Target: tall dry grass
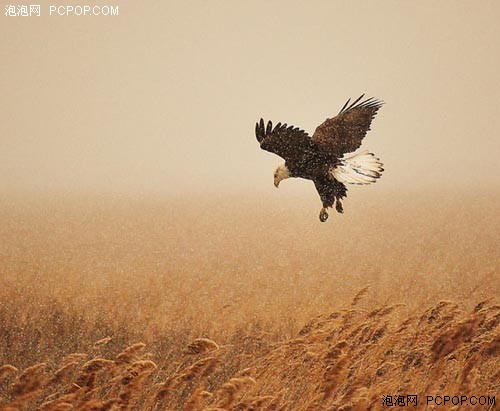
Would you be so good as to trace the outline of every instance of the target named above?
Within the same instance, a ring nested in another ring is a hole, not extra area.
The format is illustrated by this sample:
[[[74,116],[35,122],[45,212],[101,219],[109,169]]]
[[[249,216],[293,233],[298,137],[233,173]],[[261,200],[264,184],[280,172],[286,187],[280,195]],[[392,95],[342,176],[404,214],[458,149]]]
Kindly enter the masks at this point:
[[[164,200],[97,199],[93,197],[40,199],[20,198],[1,199],[0,214],[0,405],[9,409],[73,409],[341,409],[365,409],[376,406],[388,389],[422,393],[446,388],[485,394],[494,392],[498,378],[499,262],[499,196],[495,194],[468,196],[418,193],[408,196],[353,197],[346,206],[346,214],[322,225],[317,222],[317,202],[277,202],[238,197],[207,200],[188,205],[184,199]]]
[[[96,342],[87,355],[79,353],[67,356],[57,365],[37,364],[20,371],[12,365],[0,366],[0,410],[36,409],[43,410],[172,410],[194,411],[267,410],[383,410],[382,400],[385,395],[416,395],[420,397],[420,409],[424,408],[426,395],[488,396],[493,399],[498,393],[500,373],[500,305],[478,304],[472,311],[464,312],[454,302],[442,301],[417,315],[398,321],[395,314],[402,307],[397,305],[382,306],[371,311],[352,307],[317,317],[307,323],[295,338],[278,343],[270,343],[254,346],[248,351],[241,345],[224,346],[208,339],[195,340],[176,356],[175,361],[151,354],[144,343],[137,343],[126,348],[116,355],[104,355],[106,343]],[[448,405],[446,409],[477,409],[465,403],[460,407]]]

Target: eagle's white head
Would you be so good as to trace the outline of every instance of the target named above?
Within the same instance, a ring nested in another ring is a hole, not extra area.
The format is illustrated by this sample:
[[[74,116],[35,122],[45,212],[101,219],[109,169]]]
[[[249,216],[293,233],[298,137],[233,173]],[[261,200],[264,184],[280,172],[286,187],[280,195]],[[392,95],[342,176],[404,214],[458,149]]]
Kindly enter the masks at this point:
[[[284,163],[280,165],[279,165],[274,174],[274,185],[279,188],[279,184],[281,181],[290,177],[290,173],[289,170]]]

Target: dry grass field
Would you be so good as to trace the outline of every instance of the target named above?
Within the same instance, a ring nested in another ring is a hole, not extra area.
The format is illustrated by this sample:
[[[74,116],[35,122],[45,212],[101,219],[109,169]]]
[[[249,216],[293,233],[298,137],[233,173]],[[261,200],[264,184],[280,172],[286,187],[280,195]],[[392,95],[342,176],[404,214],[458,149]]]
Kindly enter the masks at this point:
[[[344,216],[332,215],[327,224],[318,223],[318,199],[305,200],[233,196],[195,200],[80,196],[31,199],[15,196],[0,199],[0,410],[342,410],[381,410],[383,395],[418,395],[418,409],[432,409],[437,405],[424,403],[427,395],[496,396],[500,402],[500,322],[499,193],[370,193],[361,195],[354,192],[346,202]],[[495,409],[494,405],[475,406],[448,403],[436,409]]]

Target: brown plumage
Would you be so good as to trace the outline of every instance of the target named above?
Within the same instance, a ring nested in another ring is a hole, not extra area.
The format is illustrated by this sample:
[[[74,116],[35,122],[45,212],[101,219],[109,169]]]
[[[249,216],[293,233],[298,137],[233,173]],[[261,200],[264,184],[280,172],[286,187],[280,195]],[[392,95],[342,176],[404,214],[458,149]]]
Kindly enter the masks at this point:
[[[368,99],[363,102],[356,105],[363,95],[348,107],[349,99],[346,103],[337,116],[326,120],[319,126],[315,129],[312,139],[321,149],[329,155],[336,158],[340,157],[346,153],[352,152],[360,147],[363,139],[370,128],[371,123],[377,112],[383,103],[373,98]]]
[[[373,154],[366,151],[348,157],[344,155],[358,149],[361,145],[363,139],[370,128],[372,121],[383,102],[372,98],[362,101],[363,95],[350,104],[350,98],[345,104],[337,115],[324,121],[321,125],[317,127],[312,137],[306,132],[295,127],[279,123],[273,128],[272,121],[265,124],[262,118],[256,124],[255,130],[257,139],[262,149],[276,154],[285,159],[285,164],[278,167],[274,175],[276,188],[281,180],[291,177],[305,178],[313,181],[323,204],[320,214],[320,220],[325,222],[328,217],[327,208],[335,206],[339,213],[344,212],[341,201],[346,195],[347,189],[344,183],[355,184],[367,184],[372,183],[381,176],[382,164]]]

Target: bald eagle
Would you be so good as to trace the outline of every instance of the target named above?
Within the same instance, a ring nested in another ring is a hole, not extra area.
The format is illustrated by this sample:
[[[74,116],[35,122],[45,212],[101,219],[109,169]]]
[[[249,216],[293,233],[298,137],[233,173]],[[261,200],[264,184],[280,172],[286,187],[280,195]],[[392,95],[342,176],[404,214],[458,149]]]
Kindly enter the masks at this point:
[[[285,163],[278,166],[274,174],[274,185],[278,188],[280,181],[292,177],[304,178],[313,181],[323,204],[319,217],[321,222],[325,222],[328,218],[327,209],[334,206],[339,213],[343,213],[342,199],[346,197],[347,189],[345,184],[368,184],[373,183],[380,177],[383,170],[381,160],[367,150],[355,154],[347,155],[360,147],[363,139],[370,128],[371,123],[379,108],[383,105],[382,101],[372,98],[361,101],[364,94],[350,104],[350,98],[335,117],[326,119],[322,124],[318,126],[311,138],[306,132],[295,127],[279,123],[274,126],[270,120],[265,127],[262,117],[256,124],[255,130],[257,139],[262,149],[276,154],[284,159]]]

